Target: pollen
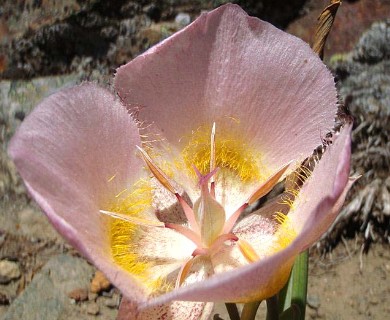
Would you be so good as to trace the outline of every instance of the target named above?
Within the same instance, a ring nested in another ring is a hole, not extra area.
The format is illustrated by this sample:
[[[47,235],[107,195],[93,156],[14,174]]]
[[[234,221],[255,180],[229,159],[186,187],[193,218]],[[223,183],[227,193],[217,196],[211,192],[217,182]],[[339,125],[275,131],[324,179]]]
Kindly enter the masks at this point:
[[[279,225],[274,235],[275,237],[273,248],[273,249],[275,253],[285,248],[296,238],[297,234],[289,217],[289,216],[281,212],[276,212],[274,216],[275,219]]]
[[[153,292],[157,290],[161,292],[161,288],[165,288],[164,279],[154,278],[150,273],[150,268],[153,267],[153,262],[142,259],[139,253],[140,248],[137,247],[138,239],[142,230],[142,226],[137,225],[130,222],[119,219],[114,219],[110,218],[109,222],[109,237],[112,256],[115,263],[131,274],[143,284],[149,292]],[[115,203],[108,210],[137,218],[145,218],[145,212],[151,207],[152,201],[152,188],[149,181],[141,179],[137,182],[129,190],[125,190],[120,194],[120,199],[114,198]]]
[[[195,166],[202,174],[207,174],[210,170],[211,150],[214,149],[215,155],[215,166],[219,168],[222,173],[232,173],[236,176],[243,182],[250,182],[258,180],[262,180],[264,173],[261,172],[259,164],[262,156],[257,152],[255,152],[244,142],[226,132],[217,129],[217,136],[215,139],[215,146],[212,148],[210,138],[212,128],[202,126],[190,136],[182,152],[182,157],[186,168],[190,176],[194,176],[193,166]]]

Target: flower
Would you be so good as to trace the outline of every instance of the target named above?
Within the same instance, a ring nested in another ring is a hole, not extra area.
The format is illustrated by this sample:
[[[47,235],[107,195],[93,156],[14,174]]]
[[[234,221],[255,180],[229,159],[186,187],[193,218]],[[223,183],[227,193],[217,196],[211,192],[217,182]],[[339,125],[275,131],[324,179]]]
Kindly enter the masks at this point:
[[[11,142],[9,151],[29,191],[61,234],[101,270],[124,294],[119,317],[143,319],[206,319],[211,313],[213,301],[243,302],[267,298],[278,292],[286,282],[295,257],[318,239],[336,217],[352,181],[349,177],[351,124],[346,124],[334,138],[313,170],[299,165],[321,142],[321,134],[333,128],[337,105],[336,92],[332,75],[306,44],[264,22],[246,15],[237,5],[227,5],[203,15],[189,26],[119,69],[115,78],[115,89],[120,98],[91,82],[63,90],[45,99],[25,120]],[[241,217],[247,208],[288,175],[285,192],[246,217]]]

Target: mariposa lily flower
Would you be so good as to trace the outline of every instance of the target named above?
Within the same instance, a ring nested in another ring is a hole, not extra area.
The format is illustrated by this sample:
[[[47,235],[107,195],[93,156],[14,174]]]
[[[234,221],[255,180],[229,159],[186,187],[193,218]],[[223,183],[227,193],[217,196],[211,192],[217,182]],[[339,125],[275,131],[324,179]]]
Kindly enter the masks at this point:
[[[61,234],[101,270],[124,294],[119,317],[123,319],[207,319],[211,313],[213,301],[242,302],[265,299],[277,293],[287,281],[295,257],[318,239],[336,217],[352,182],[349,178],[350,144],[351,125],[347,123],[312,170],[299,166],[321,142],[321,135],[333,128],[337,105],[333,77],[308,45],[262,21],[248,16],[236,5],[227,5],[201,16],[189,26],[119,69],[115,79],[115,89],[120,98],[94,84],[88,83],[58,92],[44,100],[25,120],[10,144],[9,151],[29,191]],[[247,209],[287,175],[291,177],[284,193],[249,215]]]

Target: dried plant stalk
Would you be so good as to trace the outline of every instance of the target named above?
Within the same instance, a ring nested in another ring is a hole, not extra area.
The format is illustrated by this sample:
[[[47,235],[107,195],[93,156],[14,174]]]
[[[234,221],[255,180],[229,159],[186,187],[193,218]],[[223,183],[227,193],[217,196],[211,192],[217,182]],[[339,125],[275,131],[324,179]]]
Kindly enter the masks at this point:
[[[341,4],[342,0],[331,0],[331,3],[323,10],[318,19],[318,22],[312,46],[313,51],[319,55],[321,59],[323,59],[325,43],[334,21],[338,9]]]

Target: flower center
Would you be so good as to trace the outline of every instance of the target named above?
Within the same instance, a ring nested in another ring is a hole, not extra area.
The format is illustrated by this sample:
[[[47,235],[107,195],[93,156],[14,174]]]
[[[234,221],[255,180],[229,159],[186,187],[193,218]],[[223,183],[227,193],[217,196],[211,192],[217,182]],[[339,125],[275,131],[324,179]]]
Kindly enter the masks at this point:
[[[142,148],[138,148],[143,158],[149,169],[156,179],[161,183],[163,187],[176,196],[184,211],[190,227],[168,223],[164,226],[175,230],[188,238],[196,244],[197,248],[192,255],[206,254],[228,240],[236,241],[237,237],[230,233],[230,229],[226,227],[226,216],[224,207],[215,199],[215,179],[218,169],[215,167],[216,163],[215,122],[212,128],[210,142],[210,159],[208,160],[210,172],[204,176],[194,164],[193,169],[198,177],[198,185],[200,188],[200,196],[194,203],[192,209],[188,204],[181,196],[173,186],[168,176],[157,166],[149,155]],[[240,213],[244,208],[242,206]]]
[[[175,187],[176,183],[159,167],[144,149],[138,147],[140,154],[152,175],[166,190],[175,196],[187,219],[188,225],[163,222],[156,218],[152,205],[152,186],[147,182],[134,190],[125,190],[118,195],[125,200],[120,207],[112,206],[111,211],[99,210],[104,214],[114,218],[114,222],[111,226],[112,240],[111,245],[114,259],[117,263],[136,276],[154,292],[158,287],[165,287],[161,284],[163,279],[151,277],[152,270],[159,258],[147,259],[139,259],[139,250],[138,243],[147,228],[166,228],[164,232],[174,230],[188,239],[185,246],[189,253],[192,252],[192,257],[203,255],[211,255],[219,251],[228,242],[237,242],[239,250],[249,263],[260,259],[249,243],[233,234],[232,229],[240,215],[246,207],[270,191],[279,180],[290,164],[287,164],[267,178],[259,176],[259,168],[256,164],[252,154],[236,154],[238,145],[226,153],[226,146],[219,144],[216,138],[216,127],[214,122],[208,143],[204,143],[198,151],[208,146],[209,152],[203,155],[208,158],[200,161],[199,154],[195,153],[194,161],[191,165],[193,171],[197,176],[200,195],[191,207]],[[220,196],[228,178],[234,174],[237,183],[262,183],[248,198],[236,211],[227,215],[224,207],[216,198],[221,199],[224,204],[224,197]],[[193,259],[189,259],[181,267],[177,281],[176,286],[180,286],[190,269]],[[131,204],[129,208],[122,208],[125,203]],[[229,157],[233,162],[228,164]],[[189,155],[188,150],[183,153]],[[189,159],[183,157],[185,162]],[[201,164],[201,168],[196,167]]]

